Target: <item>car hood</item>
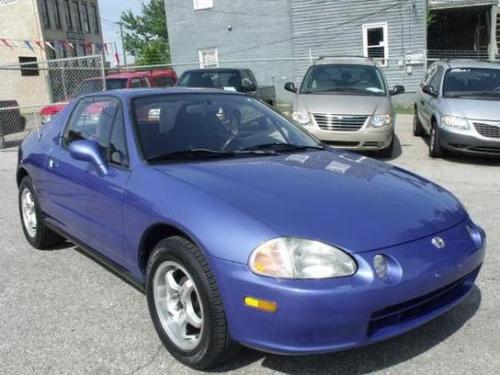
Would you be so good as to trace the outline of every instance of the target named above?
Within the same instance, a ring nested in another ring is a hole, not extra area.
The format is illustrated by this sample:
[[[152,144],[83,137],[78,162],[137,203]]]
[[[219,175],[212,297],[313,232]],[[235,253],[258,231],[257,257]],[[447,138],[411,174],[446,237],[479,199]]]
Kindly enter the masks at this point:
[[[304,94],[297,97],[295,107],[299,111],[306,111],[312,113],[326,113],[346,115],[366,115],[391,113],[391,102],[389,98],[385,96],[369,96],[347,95],[328,94],[324,95],[320,94]]]
[[[444,100],[445,102],[446,114],[462,117],[474,120],[492,120],[500,121],[500,101],[496,100],[483,100],[471,99],[449,98]]]
[[[463,222],[468,217],[460,203],[447,191],[428,181],[408,172],[381,162],[354,154],[331,151],[314,152],[266,157],[170,164],[154,167],[161,172],[198,188],[215,198],[249,215],[274,230],[280,235],[320,240],[340,247],[352,253],[356,253],[388,247],[434,234]],[[193,215],[197,209],[193,207]]]

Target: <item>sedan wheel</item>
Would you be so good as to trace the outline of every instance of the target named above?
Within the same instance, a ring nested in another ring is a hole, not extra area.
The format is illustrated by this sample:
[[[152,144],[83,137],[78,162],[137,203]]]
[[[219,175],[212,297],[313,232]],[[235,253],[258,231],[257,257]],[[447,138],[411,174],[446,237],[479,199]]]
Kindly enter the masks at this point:
[[[34,238],[37,233],[37,222],[35,202],[32,194],[30,190],[26,187],[22,190],[21,197],[21,207],[23,223],[25,229],[30,238]]]
[[[214,275],[205,256],[196,245],[183,237],[171,237],[159,242],[153,250],[148,260],[146,275],[146,293],[150,314],[157,333],[167,349],[175,358],[186,365],[196,369],[209,369],[225,361],[237,350],[238,346],[234,344],[230,337],[224,306]]]
[[[29,176],[25,176],[19,184],[19,210],[23,231],[28,242],[37,249],[48,249],[64,241],[65,240],[47,227],[43,219],[43,214],[40,210],[36,193]]]
[[[203,309],[198,291],[189,273],[179,264],[173,261],[168,261],[161,264],[156,270],[153,283],[154,297],[157,314],[163,328],[173,343],[183,350],[193,350],[200,342],[201,336],[203,329]]]

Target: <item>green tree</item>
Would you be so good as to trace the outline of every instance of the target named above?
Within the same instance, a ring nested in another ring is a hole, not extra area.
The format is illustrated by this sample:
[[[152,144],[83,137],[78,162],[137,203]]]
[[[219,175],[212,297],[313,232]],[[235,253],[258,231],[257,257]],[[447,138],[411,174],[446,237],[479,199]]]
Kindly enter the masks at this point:
[[[136,64],[141,65],[164,64],[170,63],[170,53],[164,0],[151,0],[143,3],[140,15],[135,15],[129,10],[122,13],[120,20],[123,26],[124,32],[124,46],[126,51],[130,54],[135,57]]]

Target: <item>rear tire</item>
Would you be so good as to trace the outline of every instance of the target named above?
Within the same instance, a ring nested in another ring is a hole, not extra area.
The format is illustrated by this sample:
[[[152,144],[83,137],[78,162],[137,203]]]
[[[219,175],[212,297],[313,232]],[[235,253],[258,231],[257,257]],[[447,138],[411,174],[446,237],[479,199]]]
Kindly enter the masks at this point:
[[[46,226],[44,222],[44,218],[42,214],[37,196],[30,177],[26,176],[22,180],[19,186],[19,213],[24,234],[27,241],[35,248],[39,250],[47,250],[65,241],[65,240]]]
[[[417,107],[415,107],[415,111],[413,123],[413,133],[415,137],[422,137],[424,134],[424,130],[421,122],[418,116],[417,109]]]
[[[226,361],[237,351],[238,347],[231,339],[223,303],[214,276],[204,255],[193,243],[181,237],[176,236],[163,240],[156,245],[148,261],[146,276],[146,293],[149,310],[155,328],[161,340],[171,355],[184,364],[194,369],[203,370],[212,368]],[[186,298],[186,288],[191,288],[190,297]],[[196,306],[194,318],[192,306]]]
[[[432,125],[430,132],[429,145],[429,156],[432,158],[440,158],[444,156],[444,151],[441,145],[440,137],[436,122],[433,122]]]

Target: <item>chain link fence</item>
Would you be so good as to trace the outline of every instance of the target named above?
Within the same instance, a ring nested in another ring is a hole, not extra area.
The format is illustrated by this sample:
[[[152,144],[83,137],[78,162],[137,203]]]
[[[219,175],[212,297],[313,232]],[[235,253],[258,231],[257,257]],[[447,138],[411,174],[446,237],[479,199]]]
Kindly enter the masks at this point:
[[[41,124],[43,116],[47,115],[58,106],[53,103],[60,103],[59,108],[72,98],[79,95],[104,90],[104,62],[102,56],[88,56],[84,57],[45,61],[36,61],[14,64],[0,65],[0,150],[17,146],[29,132],[37,129]]]

